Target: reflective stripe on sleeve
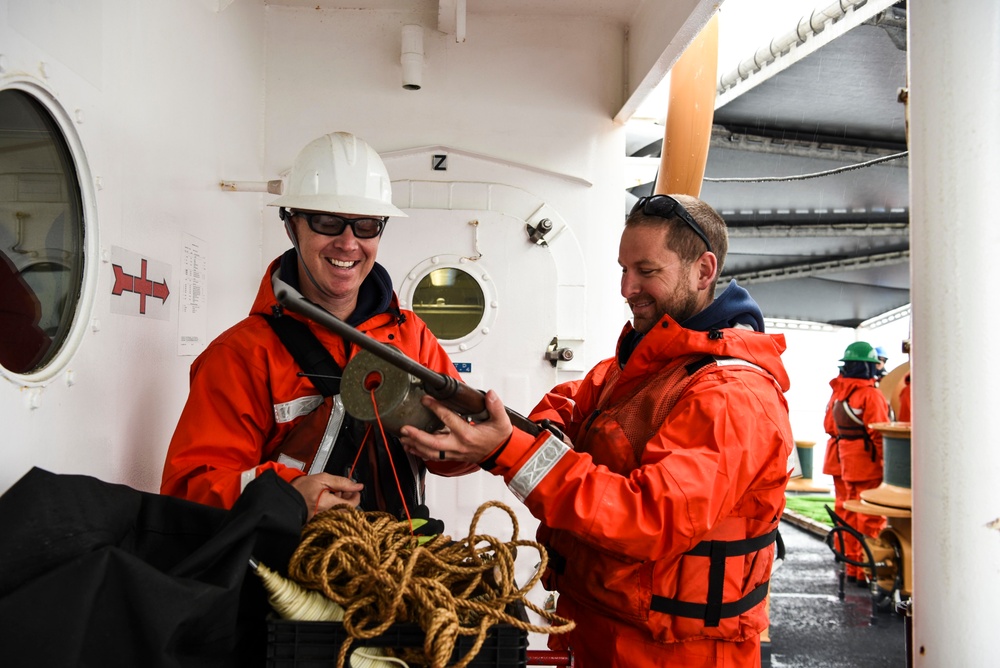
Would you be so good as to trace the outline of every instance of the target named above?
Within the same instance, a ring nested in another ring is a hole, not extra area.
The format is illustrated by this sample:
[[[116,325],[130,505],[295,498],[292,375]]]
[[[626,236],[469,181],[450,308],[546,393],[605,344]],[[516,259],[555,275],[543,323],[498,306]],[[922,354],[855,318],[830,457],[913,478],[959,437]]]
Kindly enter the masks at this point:
[[[279,464],[302,471],[305,469],[305,463],[301,461],[282,453],[278,457],[275,461]]]
[[[324,401],[322,395],[311,395],[303,397],[281,404],[277,404],[273,405],[275,420],[278,423],[287,423],[299,416],[309,414]]]
[[[508,487],[518,500],[523,502],[539,483],[552,469],[558,462],[570,449],[567,445],[550,434],[547,439],[535,452],[509,483]]]
[[[315,474],[324,472],[333,448],[337,441],[345,415],[345,411],[341,395],[333,395],[330,417],[308,473]]]
[[[731,366],[747,366],[767,373],[765,369],[757,365],[742,359],[730,357],[715,357],[716,364],[720,367]]]

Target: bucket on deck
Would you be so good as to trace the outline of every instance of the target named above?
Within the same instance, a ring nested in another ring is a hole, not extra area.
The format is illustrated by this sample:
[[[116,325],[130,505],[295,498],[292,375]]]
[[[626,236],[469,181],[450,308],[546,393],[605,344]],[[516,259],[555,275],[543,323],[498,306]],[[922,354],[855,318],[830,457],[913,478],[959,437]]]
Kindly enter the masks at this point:
[[[797,441],[795,443],[798,455],[803,479],[812,479],[813,465],[813,449],[816,443],[812,441]]]

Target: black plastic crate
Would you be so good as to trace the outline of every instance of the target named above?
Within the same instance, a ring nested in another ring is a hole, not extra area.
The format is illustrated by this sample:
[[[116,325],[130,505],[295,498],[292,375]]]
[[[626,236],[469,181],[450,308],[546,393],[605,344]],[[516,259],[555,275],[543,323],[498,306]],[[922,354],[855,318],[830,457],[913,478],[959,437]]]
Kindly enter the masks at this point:
[[[335,662],[342,644],[348,637],[340,622],[310,622],[274,619],[268,621],[267,668],[330,668]],[[478,654],[468,665],[472,668],[521,668],[527,665],[527,632],[507,624],[496,624],[490,628]],[[424,633],[418,624],[393,624],[385,633],[374,638],[352,641],[348,656],[358,647],[373,647],[423,650]],[[458,636],[450,663],[454,663],[465,657],[475,644],[476,636]]]

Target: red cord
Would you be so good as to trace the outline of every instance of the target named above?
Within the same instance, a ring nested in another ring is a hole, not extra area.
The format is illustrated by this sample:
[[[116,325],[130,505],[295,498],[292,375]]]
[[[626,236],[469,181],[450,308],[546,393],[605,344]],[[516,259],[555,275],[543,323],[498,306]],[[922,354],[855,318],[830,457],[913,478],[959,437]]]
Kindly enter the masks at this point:
[[[354,460],[348,472],[348,476],[353,480],[353,475],[355,470],[362,451],[367,441],[368,436],[371,432],[371,425],[369,424],[363,436],[362,441]]]
[[[315,506],[314,506],[312,515],[316,515],[318,512],[320,500],[322,496],[323,490],[317,496],[317,500]],[[332,491],[330,487],[326,487],[325,491]]]
[[[359,458],[369,434],[371,433],[371,425],[369,425],[363,437],[362,442],[358,449],[356,456],[348,472],[348,477],[353,480],[353,475]],[[317,497],[317,501],[313,510],[313,515],[317,514],[322,491]],[[333,488],[327,487],[326,491],[333,493]]]
[[[411,527],[411,535],[415,534],[413,527],[413,523],[401,486],[398,475],[396,471],[391,451],[389,449],[383,426],[380,418],[375,395],[375,388],[372,388],[370,392],[374,411],[382,438],[385,445],[390,465],[392,469],[398,492],[400,496],[407,519]]]

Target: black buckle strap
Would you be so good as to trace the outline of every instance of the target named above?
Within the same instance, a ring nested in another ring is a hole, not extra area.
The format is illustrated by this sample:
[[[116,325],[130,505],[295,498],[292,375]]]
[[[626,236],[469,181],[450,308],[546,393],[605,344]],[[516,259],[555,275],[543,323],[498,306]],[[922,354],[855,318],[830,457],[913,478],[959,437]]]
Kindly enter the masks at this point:
[[[742,556],[765,548],[776,540],[778,529],[776,528],[770,532],[756,537],[733,541],[703,541],[685,553],[685,555],[711,557],[713,553],[713,544],[720,543],[725,547],[725,557]]]
[[[708,624],[709,604],[695,603],[653,595],[650,606],[651,610],[671,615],[697,619],[704,619],[707,626],[718,626],[718,621],[713,624]],[[752,609],[766,598],[768,592],[769,580],[760,584],[744,597],[734,602],[719,605],[719,619],[736,617]]]
[[[327,398],[340,393],[340,378],[342,371],[332,356],[309,329],[306,324],[292,317],[283,315],[278,317],[264,315],[266,319],[301,369],[320,393]]]
[[[549,546],[545,546],[548,559],[547,563],[549,568],[553,570],[557,574],[561,575],[565,573],[567,561],[565,557]]]
[[[710,566],[708,580],[707,602],[704,617],[706,627],[717,627],[721,619],[723,603],[723,593],[725,581],[726,557],[726,544],[721,541],[711,541],[710,554]]]
[[[709,355],[701,358],[685,366],[685,370],[689,376],[693,376],[698,371],[706,366],[715,362],[716,361],[714,357]]]
[[[769,533],[755,537],[733,541],[703,541],[687,552],[686,555],[708,557],[710,561],[708,580],[707,603],[694,603],[653,595],[650,606],[652,610],[678,616],[703,619],[706,627],[717,627],[722,619],[737,616],[749,610],[762,601],[767,592],[765,582],[737,601],[723,604],[726,562],[727,557],[745,555],[761,550],[776,541],[779,529],[776,528]]]

